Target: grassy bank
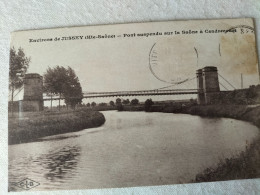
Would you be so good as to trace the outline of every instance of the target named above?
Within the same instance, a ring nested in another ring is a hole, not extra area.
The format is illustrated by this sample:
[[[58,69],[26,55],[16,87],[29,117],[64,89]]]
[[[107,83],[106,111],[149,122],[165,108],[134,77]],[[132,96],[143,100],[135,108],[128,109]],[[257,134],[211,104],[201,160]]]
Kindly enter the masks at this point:
[[[88,110],[84,109],[72,111],[52,112],[43,112],[35,113],[37,112],[29,113],[24,112],[13,116],[9,116],[8,123],[9,127],[8,134],[8,140],[9,144],[15,144],[35,141],[41,137],[71,132],[82,130],[87,128],[91,128],[101,126],[105,122],[105,118],[103,114],[97,111]]]
[[[107,105],[109,106],[97,106],[90,108],[86,108],[89,109],[97,111],[108,111],[117,110],[116,106],[111,106]]]
[[[125,105],[123,106],[121,111],[131,111],[129,112],[135,111],[133,112],[138,111],[144,111],[144,106],[142,105],[133,105],[135,106],[131,105]]]
[[[207,117],[223,117],[230,118],[247,121],[252,123],[257,126],[260,127],[260,106],[250,107],[246,105],[208,105],[206,106],[193,106],[182,109],[181,113],[185,113],[189,114],[202,116]]]
[[[254,142],[245,148],[247,149],[238,155],[231,158],[227,158],[224,160],[218,163],[217,167],[208,168],[201,173],[197,175],[193,182],[200,182],[219,181],[235,179],[239,179],[260,178],[260,136],[254,140]],[[185,113],[195,115],[211,117],[224,117],[236,119],[246,121],[251,123],[255,125],[260,128],[260,106],[256,107],[249,107],[245,105],[209,105],[207,106],[194,106],[184,109],[182,113]]]
[[[155,103],[155,104],[150,106],[148,110],[148,112],[156,112],[171,113],[175,113],[180,112],[181,108],[181,104],[177,104],[161,103]],[[145,106],[144,104],[139,104],[137,105],[122,105],[121,109],[118,111],[146,111]]]
[[[201,173],[196,175],[196,178],[191,182],[199,182],[222,181],[229,180],[242,179],[246,179],[259,178],[260,176],[260,140],[259,138],[256,140],[246,148],[246,150],[242,152],[238,155],[231,158],[227,158],[224,160],[219,162],[217,166],[218,167],[214,167],[208,168]]]

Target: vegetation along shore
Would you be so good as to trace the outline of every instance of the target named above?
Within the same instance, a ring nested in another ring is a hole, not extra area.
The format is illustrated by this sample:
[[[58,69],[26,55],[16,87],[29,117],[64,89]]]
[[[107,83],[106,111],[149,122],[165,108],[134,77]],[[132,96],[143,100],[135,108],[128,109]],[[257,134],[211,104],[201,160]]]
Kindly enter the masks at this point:
[[[29,142],[36,141],[41,137],[48,136],[65,133],[78,131],[83,129],[96,127],[100,126],[105,123],[105,118],[103,114],[97,111],[90,110],[86,109],[78,109],[76,110],[63,111],[57,112],[59,111],[48,112],[44,111],[40,112],[22,112],[22,116],[18,114],[13,116],[9,115],[9,136],[8,134],[9,144],[16,144]]]
[[[193,182],[197,182],[220,181],[234,179],[239,179],[260,178],[260,135],[252,143],[248,145],[244,151],[237,155],[219,162],[217,167],[212,167],[208,168],[201,173],[197,175]],[[210,105],[206,106],[195,106],[185,109],[184,113],[203,116],[216,117],[224,117],[236,119],[246,121],[251,123],[255,125],[260,129],[260,106],[252,107],[244,105],[222,105],[224,106],[216,105]]]

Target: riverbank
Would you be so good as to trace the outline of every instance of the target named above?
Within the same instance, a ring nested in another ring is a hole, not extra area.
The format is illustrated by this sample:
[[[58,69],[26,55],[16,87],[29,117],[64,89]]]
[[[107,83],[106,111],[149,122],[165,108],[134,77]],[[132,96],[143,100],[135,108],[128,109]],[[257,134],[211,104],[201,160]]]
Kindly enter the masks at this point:
[[[201,173],[197,174],[195,179],[192,180],[192,182],[200,182],[221,181],[228,180],[241,179],[260,178],[260,137],[257,137],[252,144],[249,144],[244,151],[237,155],[219,162],[216,167],[210,167],[205,170]],[[149,112],[177,113],[196,115],[204,117],[218,117],[230,118],[244,121],[249,122],[260,128],[260,106],[234,105],[189,105],[183,106],[180,104],[156,104],[150,107]],[[144,106],[124,106],[122,111],[144,111]]]
[[[179,114],[177,113],[196,115],[204,117],[217,117],[232,118],[234,119],[246,121],[252,123],[258,127],[260,128],[260,105],[258,106],[236,105],[191,105],[183,106],[180,104],[170,105],[172,104],[154,104],[149,108],[149,112],[157,112],[170,113],[174,113]],[[144,105],[139,105],[133,106],[129,105],[125,106],[125,104],[120,111],[145,111]]]
[[[32,113],[23,112],[18,115],[10,116],[8,118],[8,141],[9,145],[29,142],[36,141],[41,137],[48,136],[65,133],[79,131],[87,128],[91,128],[100,126],[105,123],[105,118],[103,114],[97,111],[90,110],[84,109],[79,109],[79,110],[55,112],[30,112]]]
[[[259,127],[260,127],[260,106],[251,107],[246,105],[209,105],[201,106],[195,105],[197,106],[192,106],[185,108],[182,109],[181,112],[186,114],[197,115],[205,117],[220,117],[231,118],[245,121],[250,122]]]
[[[228,180],[241,179],[260,178],[260,137],[257,137],[252,144],[248,145],[245,150],[238,155],[231,158],[227,158],[224,160],[218,163],[217,167],[212,167],[208,168],[201,173],[197,174],[195,179],[191,182],[202,182],[219,181]],[[245,105],[209,105],[207,106],[194,106],[184,109],[182,113],[210,117],[223,117],[246,121],[251,123],[260,128],[260,106],[254,107],[249,107]]]

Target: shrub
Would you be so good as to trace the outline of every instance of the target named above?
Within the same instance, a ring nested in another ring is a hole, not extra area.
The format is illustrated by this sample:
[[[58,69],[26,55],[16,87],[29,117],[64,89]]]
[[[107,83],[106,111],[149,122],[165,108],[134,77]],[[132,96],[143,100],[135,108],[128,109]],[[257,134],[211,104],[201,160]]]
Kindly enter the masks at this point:
[[[146,112],[152,111],[151,110],[151,108],[154,103],[152,100],[153,99],[147,99],[145,102],[144,108]]]
[[[114,101],[111,101],[109,102],[110,106],[115,106],[115,105]]]
[[[122,103],[118,104],[117,105],[117,110],[119,111],[123,111],[124,107],[123,107]]]
[[[132,99],[130,104],[133,105],[138,105],[139,104],[139,100],[135,98],[136,99]]]

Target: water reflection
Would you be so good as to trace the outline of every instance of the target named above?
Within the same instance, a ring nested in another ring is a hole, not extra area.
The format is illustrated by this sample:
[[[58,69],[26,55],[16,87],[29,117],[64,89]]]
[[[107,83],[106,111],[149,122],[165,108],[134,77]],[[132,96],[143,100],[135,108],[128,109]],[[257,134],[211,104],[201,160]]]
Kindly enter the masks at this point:
[[[76,168],[78,161],[78,160],[80,153],[80,148],[76,146],[70,147],[71,146],[67,146],[65,147],[64,147],[60,150],[53,153],[47,154],[42,156],[37,159],[36,159],[45,169],[46,170],[44,176],[45,178],[52,181],[56,179],[62,179],[69,173],[74,169]]]

